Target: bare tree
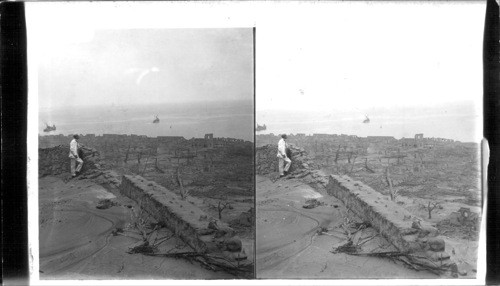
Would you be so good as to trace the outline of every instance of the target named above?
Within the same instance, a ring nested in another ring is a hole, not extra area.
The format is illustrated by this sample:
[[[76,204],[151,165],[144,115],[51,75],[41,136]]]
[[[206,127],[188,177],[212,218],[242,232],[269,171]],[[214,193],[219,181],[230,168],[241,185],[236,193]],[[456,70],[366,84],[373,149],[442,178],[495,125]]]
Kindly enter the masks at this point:
[[[356,159],[358,155],[356,152],[351,152],[351,161],[352,159],[351,167],[349,173],[352,173],[355,163]]]
[[[188,190],[185,189],[183,183],[181,176],[181,174],[180,167],[178,167],[176,172],[176,176],[177,182],[180,188],[180,191],[181,199],[185,200],[187,198],[188,194]]]
[[[441,205],[437,202],[433,202],[429,201],[427,207],[428,213],[428,217],[429,219],[433,218],[431,217],[431,213],[435,208],[440,206]]]
[[[219,201],[218,204],[218,212],[219,220],[223,219],[222,218],[222,211],[225,209],[230,207],[230,203],[226,201],[222,202],[224,201]]]
[[[130,147],[131,149],[131,145],[129,142],[128,146],[125,156],[124,161],[125,165],[127,162],[129,157]]]
[[[142,153],[140,150],[137,154],[137,160],[139,166],[140,164],[140,162],[142,158]]]
[[[155,157],[155,169],[160,173],[165,173],[165,171],[159,167],[158,163],[158,159],[159,158]]]
[[[143,170],[141,174],[141,176],[145,173],[147,165],[149,160],[152,155],[153,151],[151,149],[150,151],[147,158],[146,159],[146,160]]]
[[[395,201],[398,194],[398,190],[397,189],[393,187],[393,181],[390,175],[389,167],[387,167],[385,171],[385,176],[386,182],[389,187],[390,197],[391,201]]]
[[[341,149],[340,143],[336,152],[335,158],[334,161],[336,165],[339,157],[340,147]]]
[[[219,219],[222,219],[222,213],[226,208],[231,209],[233,208],[230,203],[227,199],[227,196],[224,196],[220,198],[218,203],[217,204],[217,210],[219,213]]]
[[[365,158],[365,168],[368,172],[373,173],[374,173],[376,172],[372,170],[372,169],[368,167],[367,162],[368,158]]]

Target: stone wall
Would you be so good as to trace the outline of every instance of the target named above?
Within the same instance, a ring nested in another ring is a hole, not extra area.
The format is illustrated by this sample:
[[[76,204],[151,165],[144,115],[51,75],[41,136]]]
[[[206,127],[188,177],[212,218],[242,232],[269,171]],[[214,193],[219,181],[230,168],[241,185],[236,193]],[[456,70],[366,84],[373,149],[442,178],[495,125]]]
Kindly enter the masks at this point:
[[[372,227],[378,230],[381,235],[397,248],[400,252],[415,254],[410,256],[413,262],[423,265],[435,266],[438,265],[444,269],[448,269],[453,270],[456,265],[450,259],[450,255],[445,252],[445,244],[443,239],[437,237],[438,233],[437,229],[427,222],[420,218],[413,216],[405,209],[361,182],[353,180],[347,176],[341,176],[331,175],[326,189],[329,194],[343,201],[345,206],[366,222],[370,223]]]
[[[221,253],[226,254],[226,252],[237,253],[241,252],[241,242],[235,235],[234,230],[225,223],[209,216],[196,206],[189,202],[181,199],[178,195],[159,185],[140,176],[125,175],[119,188],[121,193],[137,202],[142,210],[146,212],[159,222],[163,224],[173,232],[187,244],[196,251],[202,253]],[[227,254],[227,258],[235,256]],[[239,247],[234,247],[234,245],[239,245]]]
[[[39,176],[41,177],[49,175],[57,175],[66,173],[70,173],[69,143],[68,145],[62,145],[51,148],[47,148],[39,149]],[[88,148],[86,149],[80,149],[80,156],[84,162],[81,173],[87,173],[100,168],[100,160],[99,153],[96,149]]]
[[[298,148],[290,144],[290,156],[292,163],[287,178],[296,178],[319,190],[324,189],[328,182],[327,176],[322,172],[314,161],[308,155],[306,151],[302,148]],[[263,175],[269,175],[272,177],[278,177],[278,169],[277,146],[273,145],[268,145],[266,146],[256,148],[256,174]]]
[[[278,172],[278,162],[279,160],[277,156],[277,145],[267,145],[265,146],[256,148],[256,173],[258,174],[265,175],[273,173]],[[298,148],[292,145],[290,147],[290,152],[289,156],[292,162],[289,172],[293,174],[298,174],[306,170],[310,169],[314,169],[318,167],[313,161],[307,154],[303,148]]]

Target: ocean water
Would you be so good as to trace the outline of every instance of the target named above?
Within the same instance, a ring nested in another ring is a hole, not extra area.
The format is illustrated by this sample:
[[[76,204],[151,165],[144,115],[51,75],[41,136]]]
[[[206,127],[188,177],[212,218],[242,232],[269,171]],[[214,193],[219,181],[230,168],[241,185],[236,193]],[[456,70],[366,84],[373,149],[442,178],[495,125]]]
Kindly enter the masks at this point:
[[[307,134],[320,133],[357,135],[362,137],[371,136],[393,136],[397,138],[413,138],[416,133],[423,133],[425,137],[435,137],[451,139],[463,142],[479,142],[482,137],[482,125],[483,117],[477,105],[467,102],[427,106],[398,107],[386,108],[375,108],[367,110],[333,108],[329,111],[309,111],[257,110],[256,120],[259,125],[266,124],[267,129],[256,134],[290,134],[303,133]],[[363,123],[366,114],[369,118],[371,123]]]
[[[201,138],[207,133],[213,133],[215,137],[229,137],[253,141],[254,129],[254,114],[253,101],[227,101],[225,102],[205,102],[166,104],[131,106],[125,104],[120,106],[111,105],[109,106],[77,107],[58,109],[47,109],[39,110],[38,123],[38,130],[40,135],[59,134],[114,134],[130,134],[145,135],[153,137],[160,136],[182,136],[188,139],[193,137]],[[57,130],[49,133],[43,132],[46,123],[56,125]],[[155,114],[160,118],[160,123],[154,125]]]

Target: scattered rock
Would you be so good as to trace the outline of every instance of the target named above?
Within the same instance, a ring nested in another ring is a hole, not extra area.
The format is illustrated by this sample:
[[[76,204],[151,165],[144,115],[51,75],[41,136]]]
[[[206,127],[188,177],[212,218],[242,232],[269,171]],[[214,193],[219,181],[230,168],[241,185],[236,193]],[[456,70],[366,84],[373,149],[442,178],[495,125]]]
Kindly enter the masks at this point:
[[[445,250],[445,243],[443,239],[439,238],[429,238],[427,242],[431,250],[436,252]]]
[[[217,222],[215,220],[211,220],[208,225],[208,228],[211,229],[216,230],[218,229]]]
[[[108,199],[104,199],[99,201],[96,207],[98,209],[107,209],[111,207],[116,206],[119,204],[115,202]]]
[[[316,199],[308,199],[303,206],[303,208],[310,209],[320,206],[324,205],[324,202],[321,202]]]
[[[236,236],[229,238],[224,241],[225,250],[233,252],[237,252],[241,251],[242,247],[242,244],[240,239]]]
[[[117,236],[119,232],[120,233],[123,233],[123,229],[121,228],[117,228],[113,230],[112,233],[113,236]]]

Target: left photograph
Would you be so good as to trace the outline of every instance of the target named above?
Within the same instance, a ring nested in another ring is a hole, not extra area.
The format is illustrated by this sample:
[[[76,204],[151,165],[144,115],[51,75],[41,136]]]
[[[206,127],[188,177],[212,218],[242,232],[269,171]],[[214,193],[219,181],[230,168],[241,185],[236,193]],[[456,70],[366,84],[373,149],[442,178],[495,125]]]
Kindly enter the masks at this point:
[[[38,193],[39,279],[248,279],[254,277],[255,212],[254,201],[254,28],[110,29],[85,25],[65,14],[66,26],[62,23],[49,29],[35,28],[37,18],[31,18],[27,29],[37,30],[37,35],[27,39],[32,52],[30,68],[36,59],[38,91],[32,102],[38,101]]]

